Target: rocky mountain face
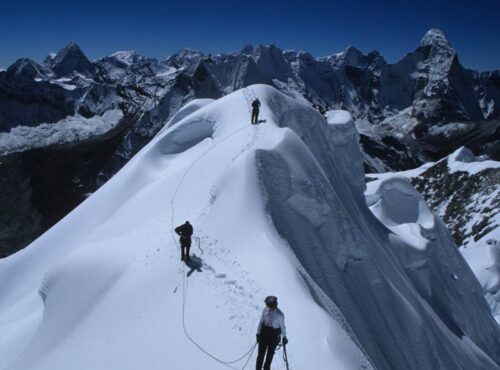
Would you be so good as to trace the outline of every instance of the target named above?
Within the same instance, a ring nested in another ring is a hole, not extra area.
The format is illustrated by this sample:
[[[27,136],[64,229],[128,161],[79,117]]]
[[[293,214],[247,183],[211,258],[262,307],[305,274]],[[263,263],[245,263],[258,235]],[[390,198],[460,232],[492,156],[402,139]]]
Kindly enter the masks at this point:
[[[65,76],[74,72],[90,76],[96,71],[94,66],[81,50],[78,45],[72,42],[61,50],[52,59],[50,55],[44,62],[45,66],[53,72],[56,76],[61,77]]]
[[[0,75],[0,173],[5,189],[2,205],[9,203],[9,214],[15,222],[5,221],[0,241],[0,254],[8,254],[24,245],[53,224],[115,173],[156,134],[183,105],[195,98],[218,98],[242,87],[257,83],[273,85],[286,94],[322,110],[347,109],[356,120],[364,153],[366,171],[375,172],[413,168],[431,160],[437,160],[466,144],[477,154],[487,154],[498,160],[500,143],[500,71],[480,72],[468,70],[461,66],[457,55],[441,31],[429,30],[416,49],[394,64],[387,63],[377,51],[365,55],[353,47],[321,59],[300,51],[284,51],[274,46],[248,46],[233,54],[207,55],[195,50],[184,49],[162,61],[140,55],[135,52],[123,51],[91,62],[74,42],[54,54],[49,55],[42,64],[26,58],[21,58]],[[103,129],[92,129],[88,122],[120,110],[122,115]],[[13,193],[13,185],[23,190]]]
[[[425,198],[429,204],[448,226],[458,246],[466,246],[479,240],[487,235],[500,226],[497,219],[500,202],[500,166],[498,162],[489,161],[484,158],[476,158],[469,149],[462,148],[451,156],[438,162],[411,180],[413,184]],[[467,164],[474,165],[467,168]]]

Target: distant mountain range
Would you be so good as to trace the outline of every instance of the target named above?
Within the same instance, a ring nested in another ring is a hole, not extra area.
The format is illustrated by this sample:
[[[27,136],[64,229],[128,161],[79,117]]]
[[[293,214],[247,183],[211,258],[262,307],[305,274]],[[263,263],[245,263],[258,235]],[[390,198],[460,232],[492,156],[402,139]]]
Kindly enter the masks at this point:
[[[23,57],[0,74],[0,177],[0,204],[5,211],[0,218],[5,230],[0,238],[0,250],[6,255],[26,244],[57,221],[113,175],[158,132],[183,105],[195,98],[218,98],[246,86],[259,83],[272,85],[288,95],[323,110],[344,109],[351,113],[360,132],[366,172],[403,170],[438,160],[465,144],[477,155],[486,154],[498,161],[500,153],[500,71],[479,72],[466,69],[460,63],[457,54],[441,31],[432,29],[424,37],[416,49],[394,64],[388,64],[376,50],[365,55],[353,47],[324,58],[316,58],[306,52],[282,50],[274,46],[245,47],[234,54],[207,55],[195,50],[184,49],[162,61],[130,51],[122,51],[94,61],[88,59],[76,43],[71,43],[56,54],[51,54],[41,64]]]

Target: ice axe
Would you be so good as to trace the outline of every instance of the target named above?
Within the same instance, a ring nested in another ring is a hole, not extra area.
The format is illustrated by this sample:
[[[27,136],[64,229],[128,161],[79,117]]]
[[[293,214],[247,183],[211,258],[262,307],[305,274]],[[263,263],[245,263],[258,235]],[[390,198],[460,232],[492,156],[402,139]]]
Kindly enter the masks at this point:
[[[286,365],[286,369],[289,370],[289,365],[288,361],[286,348],[286,344],[283,344],[283,359]]]

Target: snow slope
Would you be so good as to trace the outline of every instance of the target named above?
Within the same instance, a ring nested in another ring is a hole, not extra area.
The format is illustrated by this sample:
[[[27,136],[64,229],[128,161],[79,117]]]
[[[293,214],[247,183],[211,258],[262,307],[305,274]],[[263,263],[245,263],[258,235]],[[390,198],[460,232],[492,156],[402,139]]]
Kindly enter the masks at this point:
[[[498,323],[500,323],[500,228],[497,228],[487,235],[470,246],[461,248],[462,253],[484,289],[484,296],[491,308],[492,313]]]
[[[235,359],[251,350],[264,296],[275,293],[285,314],[290,342],[288,348],[290,363],[295,370],[353,369],[498,369],[500,334],[484,300],[478,284],[441,225],[435,226],[432,259],[386,229],[372,214],[365,204],[362,158],[354,125],[345,113],[331,114],[326,122],[316,111],[268,86],[254,85],[213,102],[192,103],[187,114],[166,127],[112,179],[29,247],[0,262],[0,370],[35,369],[227,369],[204,352],[225,360]],[[188,266],[182,265],[172,228],[188,219],[192,221],[201,248],[193,247],[196,257]],[[264,124],[250,126],[250,102],[256,96],[261,100]],[[280,354],[276,355],[275,369],[285,369]],[[231,368],[244,369],[245,357]],[[254,352],[247,368],[254,367]],[[448,276],[452,271],[459,279]]]

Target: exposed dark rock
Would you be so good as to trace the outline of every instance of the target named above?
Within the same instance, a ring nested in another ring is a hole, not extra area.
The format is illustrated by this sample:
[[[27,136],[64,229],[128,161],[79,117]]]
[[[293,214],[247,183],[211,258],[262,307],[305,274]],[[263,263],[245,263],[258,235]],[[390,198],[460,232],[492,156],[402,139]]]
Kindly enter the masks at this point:
[[[493,198],[490,205],[477,200],[488,198],[490,194],[495,194],[494,190],[500,183],[500,169],[489,168],[472,175],[463,171],[449,172],[447,160],[442,160],[417,177],[411,179],[412,184],[424,197],[433,210],[442,217],[449,228],[457,245],[463,245],[472,241],[476,241],[492,229],[494,224],[494,217],[500,208],[500,197]]]
[[[6,156],[0,158],[0,202],[2,209],[0,216],[0,256],[7,256],[24,247],[60,220],[83,201],[87,196],[98,188],[97,177],[112,157],[123,138],[123,129],[129,125],[131,117],[126,117],[116,129],[97,139],[75,144],[27,151]]]
[[[31,78],[21,75],[10,75],[6,73],[0,73],[0,132],[5,132],[18,125],[29,126],[33,126],[42,123],[51,123],[56,122],[70,115],[74,114],[75,110],[76,98],[75,94],[57,85],[42,81],[37,83]]]
[[[59,77],[66,76],[74,72],[81,73],[88,76],[94,72],[94,66],[92,64],[81,50],[77,44],[72,42],[58,52],[56,56],[51,60],[50,67],[53,72]]]

